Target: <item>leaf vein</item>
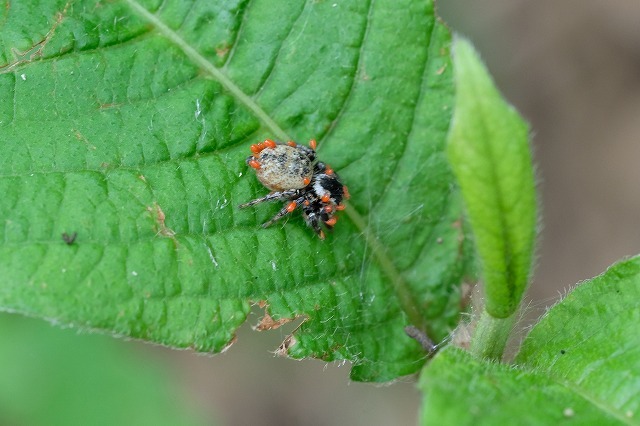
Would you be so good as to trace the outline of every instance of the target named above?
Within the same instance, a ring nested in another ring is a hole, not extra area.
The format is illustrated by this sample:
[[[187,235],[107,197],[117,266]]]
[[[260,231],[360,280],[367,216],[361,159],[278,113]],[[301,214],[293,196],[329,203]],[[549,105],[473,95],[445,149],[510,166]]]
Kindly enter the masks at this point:
[[[220,68],[224,72],[231,61],[237,49],[239,43],[240,37],[244,30],[245,24],[247,21],[248,10],[249,10],[254,0],[248,0],[241,13],[242,13],[240,24],[238,28],[235,33],[235,37],[232,43],[231,48],[224,62]]]
[[[376,205],[372,208],[377,209],[379,204],[381,203],[389,191],[396,179],[395,178],[400,168],[399,166],[403,161],[407,153],[407,146],[415,129],[417,114],[421,101],[425,93],[424,87],[427,80],[426,74],[427,70],[427,65],[431,58],[429,50],[426,56],[425,54],[425,60],[422,66],[421,76],[418,93],[412,109],[411,123],[407,137],[403,140],[404,144],[401,148],[401,155],[395,162],[393,169],[383,191],[377,199]],[[429,45],[433,39],[433,32],[435,29],[435,24],[431,30],[431,35],[429,41]]]
[[[350,105],[357,85],[356,82],[360,77],[363,65],[364,49],[371,24],[373,9],[373,0],[370,0],[367,6],[367,13],[366,24],[361,36],[359,49],[358,50],[358,58],[355,71],[350,86],[342,104],[332,121],[330,127],[318,142],[320,149],[323,145],[323,141],[329,138],[337,126],[346,110],[348,105]]]
[[[281,52],[282,54],[284,44],[291,35],[294,28],[302,15],[307,8],[307,2],[305,2],[304,5],[298,14],[292,22],[291,26],[289,27],[286,36],[282,40],[279,47],[277,52],[273,59],[269,64],[268,68],[265,73],[263,79],[258,86],[258,90],[256,92],[253,96],[254,99],[258,99],[267,85],[271,78],[274,73],[272,72],[276,66],[280,58]],[[285,99],[278,104],[282,104]]]
[[[218,68],[216,67],[183,39],[174,31],[167,26],[156,16],[142,6],[135,0],[125,0],[134,10],[148,20],[160,33],[166,37],[182,50],[189,59],[215,79],[242,104],[243,104],[252,112],[278,137],[284,140],[289,140],[288,136],[280,126],[250,97],[246,94]]]

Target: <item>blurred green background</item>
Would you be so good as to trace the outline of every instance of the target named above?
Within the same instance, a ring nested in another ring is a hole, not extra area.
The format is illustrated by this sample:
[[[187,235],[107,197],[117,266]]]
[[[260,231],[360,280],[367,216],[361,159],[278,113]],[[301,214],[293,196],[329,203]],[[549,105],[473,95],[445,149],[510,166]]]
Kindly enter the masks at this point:
[[[531,123],[541,198],[542,223],[537,266],[526,315],[534,318],[578,281],[597,275],[617,259],[640,252],[640,199],[637,188],[640,176],[640,4],[637,0],[576,0],[531,2],[524,0],[439,1],[439,12],[454,30],[468,36],[476,45],[504,94]],[[300,362],[272,357],[273,352],[295,324],[270,332],[254,333],[248,325],[259,322],[255,312],[238,334],[238,341],[224,354],[211,357],[139,343],[51,327],[48,323],[7,314],[0,316],[0,330],[4,340],[0,354],[0,425],[82,425],[201,424],[240,425],[256,424],[304,425],[416,425],[420,399],[410,378],[386,387],[348,382],[349,366],[310,360]]]
[[[0,425],[7,425],[195,425],[213,422],[213,418],[207,419],[198,412],[197,406],[187,399],[186,387],[174,379],[180,373],[159,360],[135,350],[137,345],[96,334],[80,334],[72,329],[55,328],[43,321],[10,314],[0,314],[0,335],[4,341],[0,348]]]

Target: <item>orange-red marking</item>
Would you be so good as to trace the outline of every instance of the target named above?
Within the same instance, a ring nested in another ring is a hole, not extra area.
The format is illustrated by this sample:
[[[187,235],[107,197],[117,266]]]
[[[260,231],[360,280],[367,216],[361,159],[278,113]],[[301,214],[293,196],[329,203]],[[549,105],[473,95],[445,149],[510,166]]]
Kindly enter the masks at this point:
[[[348,190],[347,186],[343,186],[343,190],[344,198],[348,200],[349,198],[350,200],[350,194]]]
[[[314,150],[316,150],[317,144],[317,143],[315,139],[311,139],[309,143],[310,148]]]
[[[252,168],[256,169],[260,169],[261,167],[260,163],[258,161],[254,160],[250,160],[248,163]]]
[[[286,211],[290,213],[294,211],[297,205],[296,202],[292,202],[287,206]]]
[[[336,206],[336,210],[342,211],[343,210],[347,207],[346,206],[342,204],[340,204]]]
[[[329,226],[333,226],[335,225],[337,221],[337,217],[334,216],[326,221],[325,220],[325,224]]]
[[[309,185],[310,181],[311,182],[310,178],[306,177],[303,180],[303,182],[305,186]]]
[[[257,144],[252,144],[250,148],[250,149],[254,154],[258,154],[261,150],[260,146]]]
[[[333,169],[331,169],[331,168],[327,166],[326,170],[325,171],[326,174],[329,175],[333,175],[334,173]]]
[[[330,201],[330,197],[329,194],[325,194],[321,197],[321,201],[325,203],[327,203]]]
[[[311,203],[307,200],[305,200],[304,203],[305,206],[309,206],[310,204]]]
[[[272,148],[272,149],[276,147],[276,143],[273,140],[267,139],[264,141],[264,145],[267,147]]]
[[[292,147],[296,147],[298,145],[293,141],[288,141],[287,144],[288,145]]]
[[[333,207],[330,205],[328,205],[324,207],[325,212],[330,213],[333,211]]]

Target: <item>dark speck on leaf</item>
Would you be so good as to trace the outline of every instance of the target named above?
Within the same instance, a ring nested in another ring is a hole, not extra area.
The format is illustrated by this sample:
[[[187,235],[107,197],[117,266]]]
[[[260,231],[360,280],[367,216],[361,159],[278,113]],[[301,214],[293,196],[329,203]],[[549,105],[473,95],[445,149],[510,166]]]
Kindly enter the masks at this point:
[[[65,233],[62,234],[62,238],[64,242],[68,245],[73,245],[77,236],[77,232],[75,232],[71,234],[69,234],[65,232]]]
[[[560,353],[563,355],[567,352],[563,349],[559,351],[561,352]]]

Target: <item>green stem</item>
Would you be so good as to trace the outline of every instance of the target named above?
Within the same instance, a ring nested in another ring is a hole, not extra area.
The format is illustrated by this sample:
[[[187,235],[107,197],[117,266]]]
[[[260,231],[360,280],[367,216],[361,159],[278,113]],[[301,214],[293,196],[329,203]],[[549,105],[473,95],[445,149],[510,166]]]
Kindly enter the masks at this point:
[[[503,354],[515,320],[516,314],[506,318],[497,318],[492,316],[485,310],[483,310],[471,342],[471,354],[478,358],[498,361],[502,360]]]

